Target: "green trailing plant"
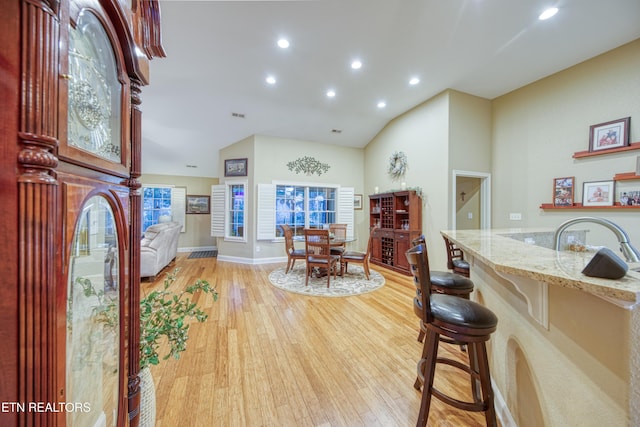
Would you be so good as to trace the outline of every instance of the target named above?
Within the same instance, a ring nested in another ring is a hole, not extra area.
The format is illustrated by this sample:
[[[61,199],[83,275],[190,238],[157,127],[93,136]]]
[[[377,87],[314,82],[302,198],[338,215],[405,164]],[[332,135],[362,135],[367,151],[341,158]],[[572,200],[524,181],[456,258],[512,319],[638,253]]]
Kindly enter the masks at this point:
[[[173,292],[170,288],[174,284],[179,268],[167,274],[162,288],[151,292],[140,300],[140,368],[159,364],[160,360],[159,352],[165,339],[169,346],[168,353],[161,358],[165,360],[171,357],[179,359],[181,353],[186,350],[190,324],[187,320],[194,319],[202,323],[209,317],[191,297],[200,294],[207,294],[212,296],[214,303],[218,298],[218,290],[205,280],[198,279],[194,284],[177,293]]]
[[[140,300],[140,368],[159,364],[160,360],[165,360],[171,357],[179,359],[181,353],[186,350],[190,320],[194,319],[199,322],[203,322],[209,317],[192,298],[199,294],[209,294],[216,302],[219,295],[217,289],[205,280],[199,279],[192,285],[177,293],[170,289],[176,280],[179,268],[167,274],[161,289],[152,291]],[[97,291],[89,278],[79,277],[74,281],[80,285],[84,296],[96,298],[97,304],[92,307],[93,321],[104,325],[115,331],[119,324],[119,314],[118,301],[102,291]],[[160,359],[159,352],[166,341],[168,345],[168,352]]]

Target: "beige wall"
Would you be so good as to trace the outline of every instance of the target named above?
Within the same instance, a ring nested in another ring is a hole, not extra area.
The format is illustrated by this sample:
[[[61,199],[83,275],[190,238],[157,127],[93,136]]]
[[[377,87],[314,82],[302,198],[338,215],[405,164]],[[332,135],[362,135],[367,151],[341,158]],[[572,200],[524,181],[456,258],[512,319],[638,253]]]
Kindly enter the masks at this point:
[[[422,230],[427,240],[431,264],[434,269],[441,270],[446,269],[446,252],[444,242],[438,231],[449,228],[452,207],[451,194],[451,170],[456,169],[488,173],[490,169],[490,101],[455,91],[445,91],[391,121],[365,148],[365,187],[370,194],[376,186],[383,192],[400,188],[400,183],[392,181],[386,172],[389,158],[394,151],[402,151],[408,156],[408,170],[405,176],[406,187],[420,187],[423,192],[423,217]]]
[[[588,181],[611,180],[616,173],[634,171],[639,151],[577,159],[572,158],[573,153],[588,150],[590,125],[631,116],[630,142],[640,142],[640,39],[626,45],[493,100],[493,131],[492,154],[493,192],[493,227],[556,226],[568,218],[585,215],[605,217],[623,226],[635,244],[640,246],[640,230],[637,211],[594,210],[544,211],[539,209],[540,204],[552,202],[553,179],[559,177],[576,176],[576,201],[582,201],[582,183]],[[509,221],[509,212],[522,212],[523,221]],[[607,246],[617,247],[611,233],[606,232]]]
[[[364,172],[364,149],[261,135],[255,135],[221,150],[221,169],[225,159],[239,157],[249,158],[248,186],[249,190],[246,221],[248,232],[246,243],[236,242],[225,242],[219,237],[218,242],[220,255],[234,257],[243,262],[265,262],[283,259],[285,255],[283,242],[256,241],[257,195],[257,183],[270,184],[274,181],[295,182],[309,184],[335,184],[345,187],[353,187],[356,194],[363,194]],[[325,174],[308,176],[289,171],[287,163],[305,156],[310,156],[331,166]],[[352,243],[352,248],[360,250],[364,249],[368,232],[364,210],[355,210],[354,223],[356,242]]]
[[[186,214],[185,232],[180,234],[179,243],[179,251],[183,251],[200,248],[214,247],[216,244],[215,238],[211,237],[210,226],[210,215],[202,214]],[[218,178],[206,178],[166,175],[161,175],[147,174],[141,176],[140,180],[143,185],[150,184],[173,185],[177,187],[186,187],[188,195],[210,195],[211,191],[211,186],[218,183]]]
[[[224,175],[224,164],[227,159],[247,158],[247,166],[248,168],[246,177],[220,177],[221,184],[229,180],[246,182],[248,195],[246,203],[255,199],[254,182],[254,171],[256,167],[256,161],[259,157],[255,155],[255,137],[251,136],[228,146],[220,150],[220,162],[218,170]],[[222,238],[216,238],[220,258],[227,257],[241,259],[246,258],[250,258],[254,248],[255,228],[255,217],[254,211],[251,207],[252,203],[245,207],[245,227],[247,235],[247,242],[227,241]]]
[[[443,240],[437,233],[447,221],[447,213],[448,189],[446,184],[448,173],[448,145],[449,95],[444,92],[391,121],[365,148],[365,173],[367,194],[373,193],[375,187],[379,187],[380,193],[401,189],[401,183],[391,179],[387,172],[390,157],[396,151],[403,151],[408,159],[408,169],[404,179],[408,188],[421,187],[423,194],[423,219],[422,230],[427,240],[434,268],[446,267],[446,259]]]

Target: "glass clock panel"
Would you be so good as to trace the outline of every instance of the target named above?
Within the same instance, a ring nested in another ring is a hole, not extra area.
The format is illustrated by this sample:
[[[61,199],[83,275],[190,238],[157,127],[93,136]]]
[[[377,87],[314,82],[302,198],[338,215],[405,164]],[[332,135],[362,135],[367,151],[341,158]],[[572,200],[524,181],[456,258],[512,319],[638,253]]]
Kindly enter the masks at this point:
[[[117,163],[121,163],[121,109],[122,85],[119,81],[116,59],[108,35],[98,18],[92,12],[84,11],[79,15],[76,27],[70,27],[69,54],[69,71],[70,77],[68,103],[68,144],[87,151],[100,157]]]
[[[72,242],[67,289],[67,335],[66,402],[81,402],[91,410],[67,412],[67,426],[116,426],[117,422],[119,388],[120,320],[118,238],[112,209],[104,197],[94,196],[85,203],[76,227]]]

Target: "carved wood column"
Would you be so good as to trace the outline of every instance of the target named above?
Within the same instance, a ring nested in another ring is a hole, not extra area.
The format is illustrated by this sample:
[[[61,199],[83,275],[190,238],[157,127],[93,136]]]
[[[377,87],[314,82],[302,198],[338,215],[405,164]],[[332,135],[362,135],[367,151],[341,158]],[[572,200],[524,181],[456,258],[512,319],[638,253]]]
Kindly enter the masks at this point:
[[[128,383],[129,420],[131,427],[137,427],[139,422],[140,400],[139,355],[140,337],[140,235],[142,228],[142,207],[141,184],[138,179],[141,175],[141,157],[142,125],[141,120],[142,114],[140,109],[141,101],[141,89],[142,83],[136,79],[131,78],[131,95],[132,116],[131,125],[131,151],[132,155],[130,179],[128,184],[130,191],[130,287],[130,304],[131,332],[129,336],[129,344],[130,352],[128,372],[129,372]]]
[[[64,360],[59,360],[56,351],[56,263],[60,256],[60,243],[55,240],[60,234],[57,229],[59,222],[59,205],[55,172],[58,160],[55,154],[58,143],[58,120],[59,64],[58,53],[60,26],[57,1],[22,0],[21,5],[21,72],[22,76],[18,141],[19,147],[17,163],[18,169],[19,219],[18,223],[19,245],[18,263],[19,267],[19,393],[19,402],[54,402],[64,401],[64,390],[56,390],[60,372],[57,367],[64,364]],[[18,414],[20,426],[43,425],[53,425],[52,413],[25,411]]]

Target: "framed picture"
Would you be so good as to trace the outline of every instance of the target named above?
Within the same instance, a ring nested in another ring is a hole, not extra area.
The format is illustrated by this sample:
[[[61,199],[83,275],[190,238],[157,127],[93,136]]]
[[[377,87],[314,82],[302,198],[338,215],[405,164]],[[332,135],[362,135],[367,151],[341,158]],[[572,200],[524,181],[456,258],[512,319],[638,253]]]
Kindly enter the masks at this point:
[[[224,176],[228,177],[247,176],[247,163],[248,161],[246,157],[241,159],[229,159],[225,160],[225,171]]]
[[[612,206],[614,198],[614,180],[607,181],[585,182],[583,184],[583,206]]]
[[[554,189],[553,202],[554,206],[573,206],[574,200],[574,177],[565,177],[561,178],[554,178]]]
[[[620,206],[631,206],[640,207],[640,183],[636,180],[630,180],[626,181],[617,181],[615,189],[617,197],[617,202],[619,202]]]
[[[186,214],[210,214],[210,195],[186,195]]]
[[[626,117],[621,119],[590,126],[589,152],[590,150],[591,152],[621,147],[629,145],[629,135],[630,117]]]
[[[354,210],[362,210],[363,208],[363,195],[361,194],[355,194],[354,196],[354,200],[353,204],[354,206]]]

